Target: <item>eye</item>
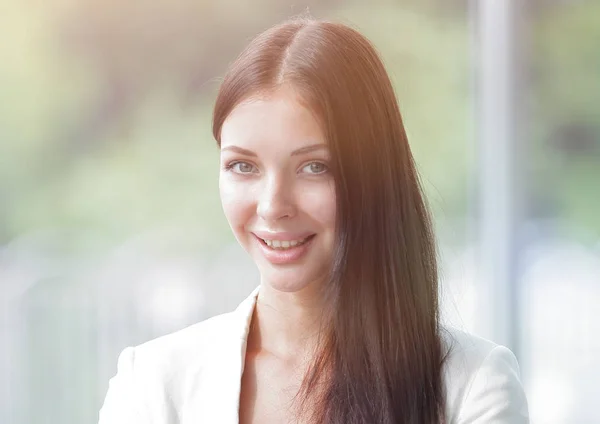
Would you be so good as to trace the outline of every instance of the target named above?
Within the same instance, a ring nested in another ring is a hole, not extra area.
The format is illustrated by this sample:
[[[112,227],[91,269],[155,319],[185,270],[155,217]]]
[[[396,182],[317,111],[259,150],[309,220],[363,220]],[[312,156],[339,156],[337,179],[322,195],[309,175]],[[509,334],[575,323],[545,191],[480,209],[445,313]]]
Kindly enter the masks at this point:
[[[316,175],[325,173],[328,169],[326,165],[320,162],[311,162],[303,167],[304,172],[308,172],[307,173]]]
[[[240,174],[249,174],[254,172],[255,168],[252,164],[246,162],[240,161],[230,162],[226,167],[226,170],[231,170],[235,173]]]

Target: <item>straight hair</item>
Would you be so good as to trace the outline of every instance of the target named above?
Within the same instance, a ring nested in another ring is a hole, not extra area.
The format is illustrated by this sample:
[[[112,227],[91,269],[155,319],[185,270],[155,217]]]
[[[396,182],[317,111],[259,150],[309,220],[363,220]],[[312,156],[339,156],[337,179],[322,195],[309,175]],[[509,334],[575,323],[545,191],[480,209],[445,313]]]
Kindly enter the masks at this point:
[[[219,146],[222,125],[234,108],[242,102],[256,96],[266,96],[284,86],[294,90],[320,123],[331,153],[336,199],[336,244],[329,278],[323,289],[326,307],[323,313],[321,339],[297,396],[303,421],[335,424],[384,423],[428,424],[444,422],[443,352],[439,321],[437,259],[433,229],[391,81],[375,48],[362,34],[346,25],[302,17],[290,20],[269,29],[257,36],[230,66],[220,87],[213,113],[213,134]]]

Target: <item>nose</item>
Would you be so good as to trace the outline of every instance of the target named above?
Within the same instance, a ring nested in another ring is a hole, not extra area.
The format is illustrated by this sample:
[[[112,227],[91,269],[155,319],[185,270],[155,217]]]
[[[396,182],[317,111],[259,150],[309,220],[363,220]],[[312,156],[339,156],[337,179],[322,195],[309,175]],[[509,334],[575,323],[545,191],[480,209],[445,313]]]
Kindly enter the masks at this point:
[[[293,189],[290,183],[282,176],[272,176],[266,180],[259,195],[257,207],[257,215],[267,222],[274,222],[280,219],[293,217],[296,213],[296,207],[293,195]]]

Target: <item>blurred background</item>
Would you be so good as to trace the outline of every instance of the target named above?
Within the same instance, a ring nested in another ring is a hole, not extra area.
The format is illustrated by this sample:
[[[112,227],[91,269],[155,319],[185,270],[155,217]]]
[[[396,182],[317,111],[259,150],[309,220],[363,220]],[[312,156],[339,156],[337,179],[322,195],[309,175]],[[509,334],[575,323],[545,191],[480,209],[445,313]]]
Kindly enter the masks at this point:
[[[121,350],[234,308],[258,283],[258,274],[233,237],[222,214],[218,194],[218,151],[210,130],[211,109],[223,71],[254,34],[283,19],[309,10],[313,16],[347,22],[366,34],[380,50],[395,85],[409,137],[435,218],[440,249],[444,321],[510,346],[519,359],[533,419],[537,424],[600,423],[597,403],[600,393],[600,153],[600,1],[588,0],[395,0],[254,0],[180,0],[136,2],[109,0],[53,0],[42,2],[3,0],[0,4],[0,376],[0,422],[10,424],[94,424]]]

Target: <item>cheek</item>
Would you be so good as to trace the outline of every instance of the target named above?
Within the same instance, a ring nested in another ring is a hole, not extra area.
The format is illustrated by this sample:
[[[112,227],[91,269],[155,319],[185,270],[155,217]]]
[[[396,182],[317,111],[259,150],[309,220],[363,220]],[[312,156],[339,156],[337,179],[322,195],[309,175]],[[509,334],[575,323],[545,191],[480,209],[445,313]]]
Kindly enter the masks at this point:
[[[315,189],[307,190],[303,202],[305,211],[326,230],[333,230],[335,225],[336,205],[335,191],[331,185],[325,185],[317,190]]]
[[[221,178],[219,182],[220,199],[224,213],[230,225],[234,231],[237,231],[246,224],[246,222],[252,217],[252,197],[249,192],[249,190],[244,190],[238,186],[240,185],[227,180],[227,178]]]

